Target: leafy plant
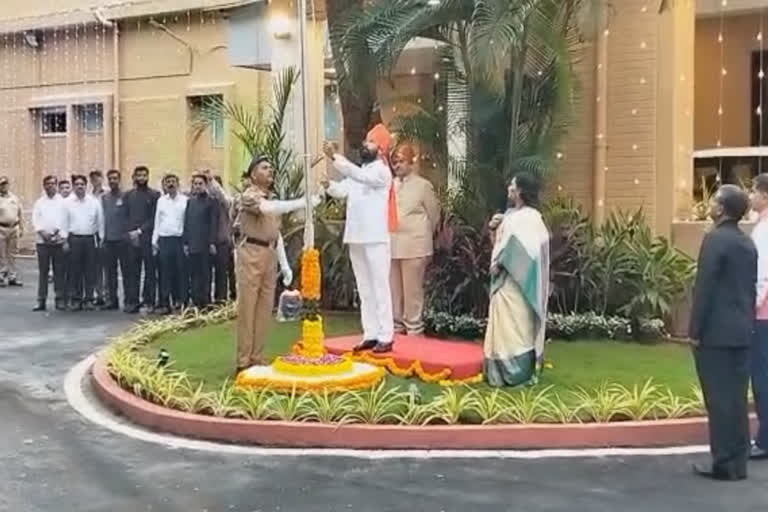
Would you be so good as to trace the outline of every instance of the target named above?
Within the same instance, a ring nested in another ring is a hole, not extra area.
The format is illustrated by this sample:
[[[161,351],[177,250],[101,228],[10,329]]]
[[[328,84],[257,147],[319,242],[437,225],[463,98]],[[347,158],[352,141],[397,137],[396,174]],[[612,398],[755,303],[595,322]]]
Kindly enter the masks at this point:
[[[274,406],[277,399],[276,394],[271,390],[267,388],[261,389],[247,389],[240,394],[238,398],[238,405],[243,411],[246,418],[253,420],[263,420],[270,419],[273,415]]]
[[[443,392],[433,403],[434,411],[434,419],[450,425],[459,423],[462,418],[464,418],[467,412],[471,411],[477,399],[475,392],[458,389],[454,387],[448,387]]]
[[[553,386],[549,385],[541,389],[530,388],[517,392],[513,392],[508,395],[508,407],[504,414],[506,420],[515,423],[528,424],[538,422],[552,422],[554,417],[552,413],[554,406],[551,398]]]
[[[507,397],[505,393],[498,389],[494,389],[489,393],[483,393],[477,392],[472,402],[468,404],[468,410],[477,415],[483,424],[489,424],[502,423],[509,408]]]
[[[306,421],[316,421],[322,423],[337,423],[342,424],[351,422],[351,416],[355,404],[354,395],[342,393],[331,393],[326,389],[321,393],[317,393],[309,394],[309,399],[306,404],[304,413],[302,417]]]
[[[305,393],[299,393],[295,387],[290,394],[276,394],[274,399],[270,404],[272,412],[276,418],[282,421],[303,421],[307,416],[307,409],[309,402],[309,396]]]
[[[593,391],[589,391],[581,388],[571,392],[574,402],[578,404],[581,414],[590,421],[601,422],[607,422],[614,421],[618,419],[627,419],[630,415],[628,408],[630,404],[626,391],[620,386],[603,382],[598,388]]]
[[[400,391],[398,387],[388,388],[383,382],[371,390],[366,391],[356,392],[353,396],[355,400],[354,412],[350,413],[350,420],[362,423],[373,423],[377,424],[388,423],[395,423],[402,415],[403,411],[409,402],[410,395]]]

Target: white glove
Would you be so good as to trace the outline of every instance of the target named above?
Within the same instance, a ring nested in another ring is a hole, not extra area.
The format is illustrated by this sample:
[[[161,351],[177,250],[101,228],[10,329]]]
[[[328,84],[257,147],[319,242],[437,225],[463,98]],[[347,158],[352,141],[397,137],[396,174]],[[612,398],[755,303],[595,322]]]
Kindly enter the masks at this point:
[[[322,198],[320,194],[316,194],[312,196],[312,203],[313,207],[316,207],[321,204],[322,200]]]
[[[259,203],[259,210],[264,213],[281,215],[300,210],[305,207],[306,202],[304,198],[298,198],[300,199],[288,200],[261,200]]]
[[[286,288],[290,287],[293,281],[293,273],[290,267],[286,267],[282,269],[283,284]]]
[[[277,242],[276,250],[281,273],[283,277],[283,283],[287,288],[293,281],[293,273],[288,260],[282,235],[279,235]]]

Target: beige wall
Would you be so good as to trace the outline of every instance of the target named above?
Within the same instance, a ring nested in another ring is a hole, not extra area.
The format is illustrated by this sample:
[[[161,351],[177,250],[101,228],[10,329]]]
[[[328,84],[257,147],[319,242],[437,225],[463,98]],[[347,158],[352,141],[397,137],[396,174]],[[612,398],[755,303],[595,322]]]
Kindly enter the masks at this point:
[[[718,41],[720,30],[720,18],[700,19],[696,21],[695,68],[695,147],[699,149],[716,147],[719,134],[722,134],[722,146],[749,146],[751,142],[751,125],[753,113],[751,106],[751,66],[752,50],[759,50],[759,43],[755,38],[760,29],[760,17],[755,15],[726,17],[723,28],[722,61],[721,60],[721,46]],[[721,96],[720,89],[721,76],[723,114],[721,119],[718,115],[718,108]],[[727,73],[724,77],[721,73],[721,61]]]
[[[62,176],[70,172],[117,166],[127,175],[134,166],[144,164],[152,168],[154,183],[166,171],[173,170],[185,175],[202,166],[211,167],[227,175],[243,164],[242,152],[227,132],[224,148],[212,148],[210,136],[203,136],[193,142],[190,128],[191,118],[187,97],[202,94],[223,94],[227,99],[256,105],[268,95],[270,83],[269,73],[230,67],[228,59],[226,20],[211,13],[212,22],[187,24],[183,16],[166,19],[167,32],[151,26],[147,20],[125,22],[120,25],[119,53],[120,83],[120,162],[112,162],[111,133],[113,82],[112,31],[97,25],[70,27],[42,34],[40,49],[32,49],[18,36],[0,40],[0,136],[8,145],[0,154],[0,174],[10,175],[15,188],[28,204],[39,195],[41,176],[52,173]],[[41,137],[39,122],[32,107],[44,105],[68,105],[85,102],[84,97],[104,102],[104,129],[100,135],[84,134],[78,129],[72,131],[69,144],[66,137]]]

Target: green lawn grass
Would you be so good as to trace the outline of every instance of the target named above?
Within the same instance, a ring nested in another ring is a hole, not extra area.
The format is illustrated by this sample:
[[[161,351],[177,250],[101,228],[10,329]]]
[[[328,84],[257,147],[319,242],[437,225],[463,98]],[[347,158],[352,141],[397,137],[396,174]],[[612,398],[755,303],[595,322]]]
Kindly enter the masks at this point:
[[[687,347],[675,344],[640,344],[623,342],[590,340],[586,341],[554,341],[547,346],[544,358],[554,366],[542,374],[541,385],[554,385],[557,391],[581,388],[589,390],[597,388],[604,382],[631,387],[636,384],[642,385],[650,377],[656,384],[666,386],[677,395],[689,395],[696,380],[690,352]],[[149,357],[156,357],[161,347],[169,351],[173,369],[186,371],[192,381],[204,383],[207,389],[216,389],[233,374],[235,353],[234,324],[229,322],[178,333],[172,333],[162,336],[142,349]],[[268,342],[266,351],[269,358],[288,353],[300,334],[300,323],[274,323]],[[359,332],[359,323],[356,315],[330,314],[324,317],[327,336],[351,334]],[[412,383],[418,385],[424,398],[441,393],[440,385],[425,383],[416,379],[405,379],[389,375],[386,384],[406,388]],[[474,386],[483,390],[484,384]]]

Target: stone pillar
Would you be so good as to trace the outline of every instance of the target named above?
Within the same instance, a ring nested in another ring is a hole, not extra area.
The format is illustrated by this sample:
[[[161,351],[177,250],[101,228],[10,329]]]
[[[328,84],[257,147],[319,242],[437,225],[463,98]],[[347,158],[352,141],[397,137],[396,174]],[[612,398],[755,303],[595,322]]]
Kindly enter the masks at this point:
[[[688,215],[692,199],[693,171],[693,124],[695,21],[695,0],[678,0],[668,4],[659,15],[659,43],[657,47],[658,78],[657,85],[657,105],[656,204],[655,227],[658,234],[670,237],[673,219]]]

